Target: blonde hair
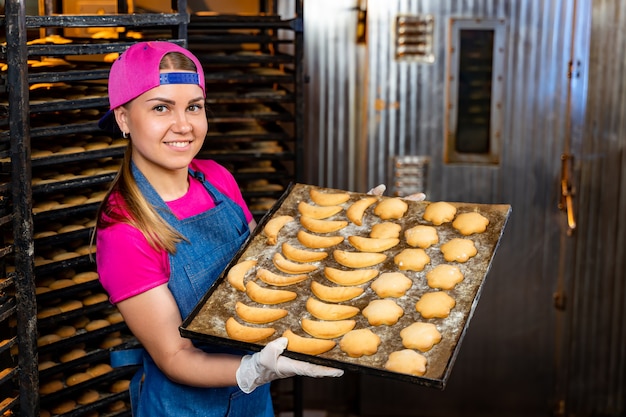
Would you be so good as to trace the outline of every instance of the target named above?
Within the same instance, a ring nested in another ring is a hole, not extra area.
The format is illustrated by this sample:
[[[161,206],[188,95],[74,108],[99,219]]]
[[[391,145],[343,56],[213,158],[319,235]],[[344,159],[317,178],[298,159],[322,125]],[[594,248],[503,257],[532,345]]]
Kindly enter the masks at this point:
[[[122,164],[108,192],[99,208],[97,215],[97,229],[103,229],[117,223],[126,223],[140,230],[149,244],[156,250],[164,250],[171,254],[176,254],[176,244],[186,239],[160,216],[156,209],[149,203],[139,188],[132,172],[132,137],[125,152]],[[187,71],[197,71],[195,64],[186,56],[177,52],[172,52],[165,55],[160,64],[160,70],[169,69]],[[110,203],[110,198],[113,193],[122,198],[124,205],[121,209]]]

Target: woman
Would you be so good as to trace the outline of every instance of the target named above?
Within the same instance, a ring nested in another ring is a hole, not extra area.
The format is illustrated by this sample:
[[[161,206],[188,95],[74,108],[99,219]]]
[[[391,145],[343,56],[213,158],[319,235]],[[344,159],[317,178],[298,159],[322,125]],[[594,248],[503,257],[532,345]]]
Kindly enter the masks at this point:
[[[97,265],[101,282],[122,314],[129,328],[145,348],[140,361],[144,365],[131,384],[131,402],[135,416],[273,416],[268,381],[293,375],[324,376],[341,376],[342,371],[293,360],[281,355],[287,340],[281,337],[269,343],[260,353],[244,355],[216,346],[200,345],[180,336],[179,327],[248,236],[255,223],[232,176],[226,169],[212,161],[194,159],[202,146],[208,127],[205,111],[204,75],[200,63],[188,50],[168,42],[142,42],[129,47],[112,66],[109,78],[110,109],[100,122],[101,128],[117,128],[130,140],[122,166],[98,213],[97,236]],[[133,363],[122,357],[118,364]]]

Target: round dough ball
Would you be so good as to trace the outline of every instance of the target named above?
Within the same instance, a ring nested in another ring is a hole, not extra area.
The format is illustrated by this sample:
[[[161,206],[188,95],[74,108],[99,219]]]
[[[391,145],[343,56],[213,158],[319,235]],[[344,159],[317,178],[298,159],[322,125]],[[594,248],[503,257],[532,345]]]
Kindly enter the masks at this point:
[[[370,325],[376,326],[383,325],[394,325],[404,313],[403,308],[399,306],[396,302],[390,299],[383,300],[372,300],[362,311],[363,316],[366,317]]]
[[[381,298],[394,297],[402,297],[406,292],[412,286],[413,282],[412,280],[402,273],[398,272],[387,272],[380,275],[369,287]]]
[[[415,322],[400,331],[403,346],[409,349],[417,349],[423,352],[430,350],[433,346],[441,341],[442,335],[434,324],[423,322]]]
[[[349,332],[342,337],[339,345],[341,350],[343,351],[351,357],[357,358],[366,355],[372,355],[376,353],[381,342],[380,337],[368,329],[356,329]]]
[[[395,372],[413,375],[417,376],[421,376],[425,374],[427,361],[425,357],[414,350],[406,349],[400,351],[392,352],[389,356],[387,361],[384,365],[385,369]]]
[[[462,213],[457,216],[451,225],[463,235],[466,236],[476,233],[482,233],[486,230],[489,220],[485,217],[479,213],[475,212],[469,212],[467,213]]]
[[[439,239],[436,228],[432,226],[422,225],[418,225],[406,230],[404,234],[407,244],[413,247],[417,247],[425,249],[439,242]]]
[[[462,281],[464,277],[463,274],[457,266],[446,264],[440,264],[426,273],[426,277],[429,287],[439,289],[449,290],[455,287],[458,283]]]
[[[416,304],[416,311],[420,313],[425,318],[445,318],[449,316],[451,310],[456,304],[455,300],[446,293],[441,291],[431,292],[426,293],[420,298]]]
[[[423,219],[432,223],[435,225],[440,225],[444,223],[449,222],[453,220],[457,210],[455,206],[447,202],[435,202],[431,203],[427,206],[423,215]]]
[[[422,271],[426,265],[426,264],[430,263],[430,258],[423,249],[419,248],[409,248],[403,250],[394,257],[394,262],[400,270]]]

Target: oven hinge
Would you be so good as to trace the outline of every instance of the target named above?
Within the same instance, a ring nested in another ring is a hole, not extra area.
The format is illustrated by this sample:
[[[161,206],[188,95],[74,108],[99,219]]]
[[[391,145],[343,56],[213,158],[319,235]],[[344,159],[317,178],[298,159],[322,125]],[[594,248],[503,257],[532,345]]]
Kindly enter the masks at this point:
[[[567,154],[563,154],[561,157],[562,164],[561,171],[561,192],[559,204],[559,209],[565,211],[567,216],[567,235],[571,237],[576,227],[576,221],[573,204],[573,197],[575,194],[575,189],[572,184],[572,171],[573,155]]]

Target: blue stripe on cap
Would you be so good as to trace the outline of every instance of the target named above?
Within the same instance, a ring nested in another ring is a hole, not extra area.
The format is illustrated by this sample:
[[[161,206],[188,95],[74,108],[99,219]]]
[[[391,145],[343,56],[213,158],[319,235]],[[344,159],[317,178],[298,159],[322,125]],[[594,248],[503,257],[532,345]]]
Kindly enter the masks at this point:
[[[169,84],[192,84],[199,85],[199,78],[197,73],[185,72],[169,72],[165,73],[160,73],[160,85]]]

